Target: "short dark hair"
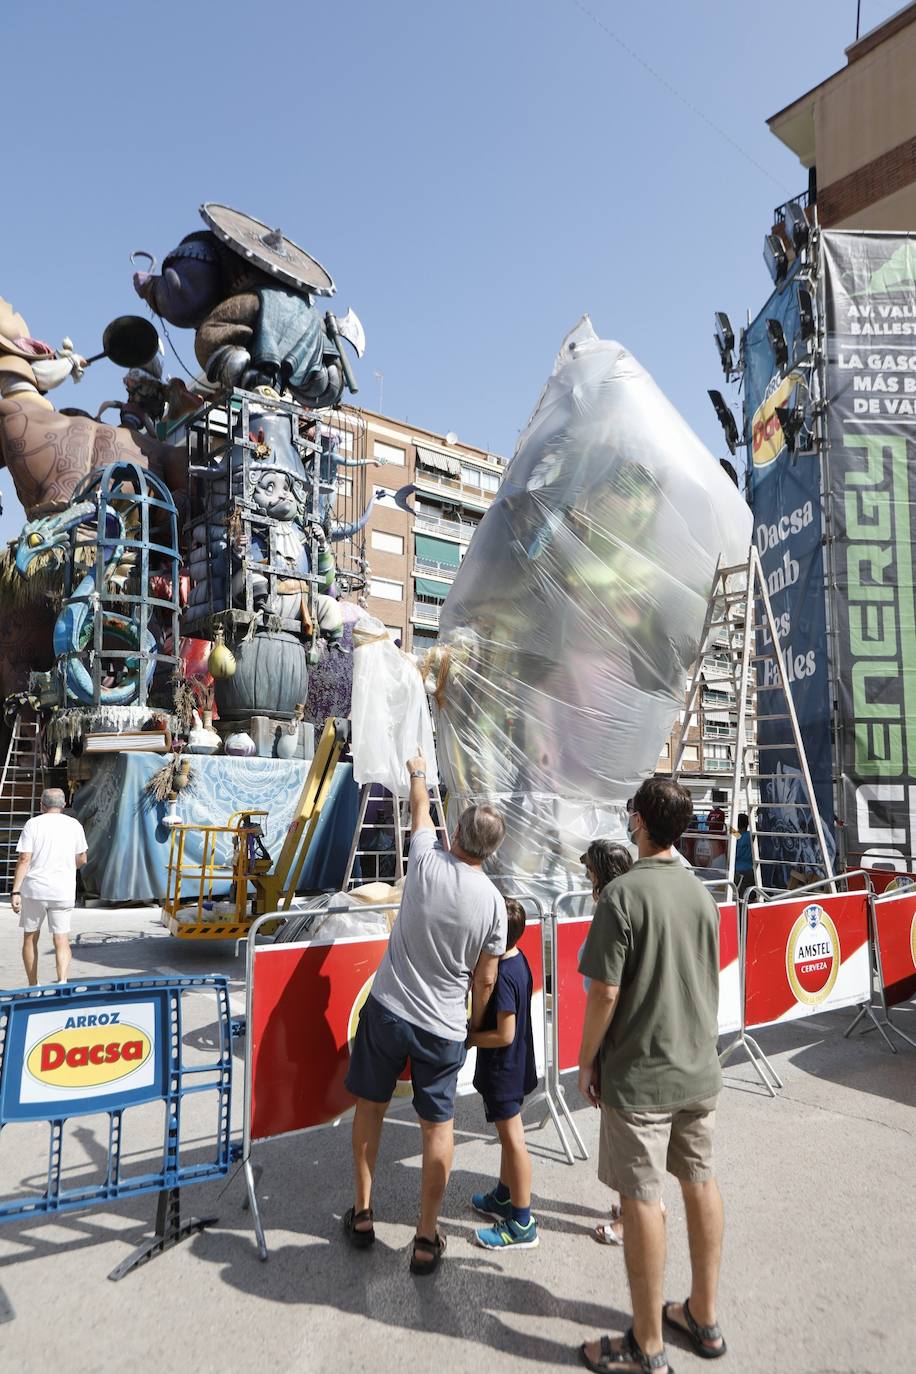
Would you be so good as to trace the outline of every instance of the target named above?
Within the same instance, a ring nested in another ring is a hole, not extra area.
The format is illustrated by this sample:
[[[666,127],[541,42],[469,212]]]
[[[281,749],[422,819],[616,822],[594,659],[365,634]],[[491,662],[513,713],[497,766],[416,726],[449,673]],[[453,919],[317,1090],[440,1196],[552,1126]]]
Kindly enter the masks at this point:
[[[522,903],[515,899],[509,898],[505,903],[507,914],[507,932],[506,947],[507,951],[515,947],[523,934],[527,919]]]
[[[602,890],[615,878],[628,871],[632,866],[633,861],[630,851],[624,844],[600,838],[591,842],[586,851],[580,857],[580,862],[587,865],[594,877],[595,884]]]
[[[488,804],[467,807],[460,817],[458,823],[458,842],[463,852],[472,859],[485,860],[498,850],[505,836],[505,820],[500,812]]]
[[[659,848],[667,848],[674,844],[689,825],[693,812],[693,806],[689,792],[673,779],[652,777],[643,782],[633,799],[633,810],[638,813],[645,825],[652,843]]]
[[[749,829],[749,817],[747,813],[739,813],[737,817],[737,826],[740,832]]]

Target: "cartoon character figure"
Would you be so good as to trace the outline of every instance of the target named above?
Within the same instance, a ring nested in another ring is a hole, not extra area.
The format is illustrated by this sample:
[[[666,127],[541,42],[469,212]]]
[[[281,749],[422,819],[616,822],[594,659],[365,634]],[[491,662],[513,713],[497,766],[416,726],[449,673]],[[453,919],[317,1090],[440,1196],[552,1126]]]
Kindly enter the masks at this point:
[[[337,568],[322,526],[307,519],[304,483],[293,473],[277,467],[258,469],[250,500],[257,511],[277,523],[273,528],[273,559],[270,550],[271,537],[266,527],[255,527],[249,541],[237,540],[233,549],[240,561],[246,560],[252,574],[252,592],[255,606],[284,619],[298,620],[304,635],[314,637],[315,628],[309,608],[308,584],[300,579],[312,572],[310,544],[313,539],[318,550],[315,571],[320,578],[316,606],[317,630],[333,649],[342,650],[343,620],[339,603],[330,593]],[[268,577],[258,571],[258,566],[288,567],[290,577],[277,579],[272,594]],[[240,565],[233,578],[233,593],[238,596],[244,583],[244,567]]]
[[[71,376],[77,381],[81,380],[87,361],[74,351],[71,342],[65,339],[59,351],[42,341],[32,338],[25,320],[4,298],[0,297],[0,398],[16,396],[18,400],[31,406],[54,410],[53,404],[45,394]]]
[[[347,337],[360,357],[365,340],[361,324],[351,310],[341,321],[329,313],[323,318],[313,303],[313,297],[334,294],[334,282],[318,262],[279,232],[231,208],[207,203],[200,212],[209,229],[188,234],[164,259],[161,273],[139,272],[134,275],[135,290],[163,318],[174,325],[196,329],[195,353],[210,382],[227,387],[266,388],[275,395],[286,389],[302,404],[321,408],[337,405],[345,384],[356,389],[339,340]]]

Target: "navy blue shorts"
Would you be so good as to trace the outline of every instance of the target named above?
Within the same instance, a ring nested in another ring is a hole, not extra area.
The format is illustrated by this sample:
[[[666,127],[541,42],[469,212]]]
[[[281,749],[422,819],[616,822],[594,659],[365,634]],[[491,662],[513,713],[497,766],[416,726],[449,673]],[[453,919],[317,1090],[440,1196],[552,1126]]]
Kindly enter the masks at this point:
[[[465,1042],[448,1040],[415,1026],[391,1011],[370,995],[362,1009],[345,1084],[352,1095],[377,1103],[388,1102],[393,1095],[397,1081],[409,1058],[415,1111],[422,1120],[432,1123],[452,1121],[458,1074],[466,1058]]]
[[[523,1100],[484,1099],[484,1105],[486,1120],[491,1123],[506,1121],[520,1114],[523,1104]]]

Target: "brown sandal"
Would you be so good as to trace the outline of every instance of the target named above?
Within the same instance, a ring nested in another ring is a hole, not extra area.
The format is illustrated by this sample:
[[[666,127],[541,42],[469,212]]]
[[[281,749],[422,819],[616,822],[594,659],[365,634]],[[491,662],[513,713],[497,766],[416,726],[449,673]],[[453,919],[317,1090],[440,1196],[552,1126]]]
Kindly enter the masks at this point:
[[[437,1231],[434,1241],[416,1234],[414,1238],[412,1254],[410,1264],[410,1272],[417,1276],[425,1276],[434,1273],[446,1248],[446,1239]],[[431,1251],[431,1258],[422,1260],[417,1258],[417,1249]]]
[[[367,1249],[375,1242],[374,1226],[370,1224],[369,1229],[357,1229],[355,1222],[368,1220],[371,1224],[374,1219],[372,1207],[356,1212],[354,1207],[350,1207],[343,1218],[342,1223],[345,1234],[350,1244],[356,1249]]]

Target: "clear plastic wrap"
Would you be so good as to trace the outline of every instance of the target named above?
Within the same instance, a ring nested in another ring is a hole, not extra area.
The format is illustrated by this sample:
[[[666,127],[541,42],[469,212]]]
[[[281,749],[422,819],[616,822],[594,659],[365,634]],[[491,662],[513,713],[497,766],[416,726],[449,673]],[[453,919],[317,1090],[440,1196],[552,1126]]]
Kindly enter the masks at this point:
[[[359,784],[376,783],[402,798],[408,795],[410,785],[405,762],[420,750],[427,759],[427,780],[430,787],[439,782],[428,701],[416,662],[393,643],[382,623],[367,614],[358,620],[353,631],[353,672],[351,718],[351,746],[354,779]]]
[[[521,884],[541,893],[582,885],[578,856],[597,835],[625,838],[625,801],[657,766],[660,751],[683,701],[686,673],[695,660],[717,559],[736,564],[748,558],[751,513],[737,489],[640,364],[618,343],[599,340],[586,316],[566,340],[497,495],[478,530],[447,597],[441,619],[439,661],[428,666],[428,685],[436,700],[440,767],[454,807],[490,799],[507,814],[507,838],[494,863]]]

